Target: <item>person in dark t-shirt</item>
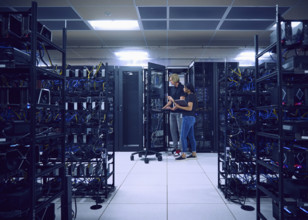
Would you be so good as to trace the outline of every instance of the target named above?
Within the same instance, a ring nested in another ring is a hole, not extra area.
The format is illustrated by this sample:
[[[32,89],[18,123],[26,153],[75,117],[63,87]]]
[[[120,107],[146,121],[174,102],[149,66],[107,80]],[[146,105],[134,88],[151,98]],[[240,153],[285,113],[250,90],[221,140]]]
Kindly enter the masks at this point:
[[[176,156],[180,155],[181,150],[182,146],[180,138],[182,121],[182,111],[178,109],[175,108],[175,106],[171,106],[172,102],[169,100],[167,104],[162,108],[165,109],[169,109],[174,111],[171,111],[169,116],[170,128],[171,137],[173,142],[173,152]],[[169,78],[169,80],[173,86],[168,88],[170,89],[169,90],[168,95],[174,99],[174,100],[181,99],[185,99],[184,87],[179,80],[179,76],[176,74],[171,74]]]
[[[183,116],[182,123],[181,137],[180,137],[182,144],[183,151],[181,156],[175,159],[178,160],[182,160],[186,159],[187,145],[187,138],[189,139],[191,146],[192,150],[192,154],[187,157],[188,158],[195,158],[197,157],[196,152],[196,143],[194,135],[194,125],[196,120],[194,114],[195,116],[195,112],[197,105],[197,99],[195,93],[194,86],[190,83],[189,83],[184,86],[184,91],[186,95],[185,100],[187,104],[187,106],[181,106],[175,102],[172,98],[173,97],[169,98],[168,99],[173,102],[176,108],[179,109],[183,110],[182,112]]]

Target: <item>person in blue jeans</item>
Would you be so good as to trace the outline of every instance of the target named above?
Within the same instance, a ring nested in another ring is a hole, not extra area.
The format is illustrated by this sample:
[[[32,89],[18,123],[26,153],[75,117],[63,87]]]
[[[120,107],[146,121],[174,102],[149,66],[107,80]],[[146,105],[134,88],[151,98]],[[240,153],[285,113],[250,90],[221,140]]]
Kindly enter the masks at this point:
[[[175,159],[178,160],[184,160],[187,158],[195,158],[197,157],[196,152],[196,143],[194,135],[194,125],[196,120],[194,114],[195,116],[195,112],[197,105],[197,99],[195,93],[194,87],[192,83],[187,83],[184,87],[185,99],[187,106],[183,105],[183,106],[176,103],[174,99],[172,97],[168,97],[169,100],[173,102],[176,108],[183,110],[182,113],[183,114],[182,123],[181,137],[180,138],[182,143],[182,147],[183,151],[181,156]],[[187,155],[187,138],[189,139],[191,146],[192,154],[188,156]]]

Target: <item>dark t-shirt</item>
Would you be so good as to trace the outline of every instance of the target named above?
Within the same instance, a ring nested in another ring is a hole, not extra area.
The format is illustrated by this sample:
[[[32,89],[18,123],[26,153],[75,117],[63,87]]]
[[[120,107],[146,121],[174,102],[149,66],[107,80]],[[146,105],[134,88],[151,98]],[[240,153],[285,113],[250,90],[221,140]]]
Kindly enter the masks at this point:
[[[180,99],[181,96],[185,96],[184,89],[184,87],[180,82],[176,88],[175,86],[169,87],[169,94],[174,100],[179,99]],[[178,109],[172,112],[179,112],[177,113],[184,111],[182,110]]]
[[[193,102],[193,106],[192,111],[188,111],[184,110],[182,111],[183,115],[183,117],[186,116],[193,116],[195,115],[195,111],[197,104],[197,100],[195,94],[188,94],[187,96],[186,94],[185,100],[187,103],[192,102]]]

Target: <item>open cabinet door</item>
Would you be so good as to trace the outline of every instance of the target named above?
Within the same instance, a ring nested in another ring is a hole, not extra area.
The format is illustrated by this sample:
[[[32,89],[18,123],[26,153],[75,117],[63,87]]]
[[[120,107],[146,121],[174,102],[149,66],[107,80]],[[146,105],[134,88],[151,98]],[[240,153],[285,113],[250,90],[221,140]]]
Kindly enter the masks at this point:
[[[144,131],[144,145],[148,150],[152,150],[158,152],[167,150],[168,137],[168,133],[167,119],[168,115],[166,111],[161,108],[166,104],[167,98],[168,79],[167,78],[166,67],[164,66],[152,63],[148,63],[148,68],[144,75],[144,108],[145,112]]]

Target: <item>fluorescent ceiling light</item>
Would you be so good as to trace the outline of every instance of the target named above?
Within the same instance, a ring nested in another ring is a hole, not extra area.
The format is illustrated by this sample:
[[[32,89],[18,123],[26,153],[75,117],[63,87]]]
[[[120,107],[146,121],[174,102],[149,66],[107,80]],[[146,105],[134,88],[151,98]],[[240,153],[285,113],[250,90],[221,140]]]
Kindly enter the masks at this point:
[[[121,60],[146,60],[150,58],[147,56],[149,56],[147,52],[143,51],[121,51],[119,52],[115,52],[115,55]]]
[[[140,30],[139,25],[137,20],[89,20],[90,25],[95,29],[93,30]]]
[[[242,52],[236,56],[238,57],[235,58],[235,60],[240,61],[254,61],[255,59],[255,52],[249,51],[244,51],[246,52]]]
[[[300,25],[302,23],[300,22],[291,22],[291,27],[294,28]]]
[[[255,61],[255,52],[251,51],[246,51],[239,53],[235,58],[235,60],[240,61]],[[261,57],[260,56],[260,60],[262,60],[270,58],[271,54],[271,53],[268,52],[266,53]]]
[[[291,23],[291,27],[294,28],[300,25],[301,23],[302,25],[302,22],[298,22],[292,21]],[[275,30],[277,25],[276,26],[276,22],[270,29],[271,30]],[[283,23],[282,21],[281,24]]]

